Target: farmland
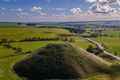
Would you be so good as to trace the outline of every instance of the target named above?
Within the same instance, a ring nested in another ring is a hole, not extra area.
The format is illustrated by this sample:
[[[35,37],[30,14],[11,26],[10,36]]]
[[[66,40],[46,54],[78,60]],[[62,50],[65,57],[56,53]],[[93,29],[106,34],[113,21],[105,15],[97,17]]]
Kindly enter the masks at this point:
[[[0,28],[0,42],[1,40],[0,47],[0,80],[22,80],[13,72],[12,67],[15,63],[25,58],[27,58],[28,54],[25,53],[27,52],[31,52],[50,43],[63,43],[69,40],[63,39],[66,37],[61,37],[61,35],[59,39],[59,35],[63,34],[66,35],[71,35],[74,33],[71,33],[67,30],[63,29],[49,28],[34,28],[32,27],[28,28],[22,27],[23,28],[16,27],[18,28],[14,27],[9,27],[11,28]],[[80,47],[83,48],[87,48],[87,47],[90,43],[86,41],[75,36],[71,36],[67,38],[73,39],[74,40],[70,41],[71,43],[75,44]],[[28,41],[30,40],[24,41],[20,41],[26,39],[26,38],[30,38],[30,39],[34,37],[35,38],[41,38],[36,40],[30,41],[32,40]],[[5,46],[4,46],[7,42],[10,46],[10,48],[9,48]],[[21,49],[20,52],[16,52],[17,48]],[[58,40],[56,40],[57,37]],[[48,40],[49,38],[51,40]],[[40,39],[45,39],[43,40]],[[45,40],[46,38],[47,40]],[[54,39],[55,38],[55,41]]]
[[[85,50],[86,49],[91,45],[94,46],[93,44],[86,40],[81,36],[76,35],[76,33],[73,33],[66,29],[62,28],[44,27],[45,28],[35,27],[18,27],[14,26],[12,27],[1,27],[0,30],[0,80],[23,80],[22,78],[18,77],[15,73],[13,69],[13,65],[14,65],[18,62],[28,58],[29,56],[33,55],[32,53],[40,48],[45,46],[51,43],[57,44],[62,43],[69,43],[75,46],[76,47],[81,48]],[[107,51],[111,52],[111,53],[119,55],[120,49],[119,49],[120,47],[119,40],[120,42],[119,33],[120,35],[119,31],[116,31],[115,33],[111,31],[109,32],[106,31],[103,33],[108,35],[106,36],[97,36],[99,37],[91,38],[97,41],[103,45]],[[109,78],[110,75],[105,74],[105,75],[100,73],[97,77],[95,72],[95,76],[91,75],[88,79],[89,80],[95,79],[96,80],[100,78],[98,77],[105,78]],[[114,45],[113,43],[114,41]]]
[[[104,45],[103,46],[107,49],[106,50],[116,55],[120,56],[120,31],[107,31],[103,33],[107,34],[107,36],[100,36],[95,39],[100,43]]]
[[[118,29],[110,28],[104,28],[100,27],[98,30],[97,27],[95,31],[93,27],[93,29],[91,28],[86,28],[86,32],[85,32],[81,35],[86,38],[86,37],[98,42],[99,43],[106,49],[104,50],[108,50],[106,51],[110,52],[115,55],[120,56],[120,31],[118,27]]]

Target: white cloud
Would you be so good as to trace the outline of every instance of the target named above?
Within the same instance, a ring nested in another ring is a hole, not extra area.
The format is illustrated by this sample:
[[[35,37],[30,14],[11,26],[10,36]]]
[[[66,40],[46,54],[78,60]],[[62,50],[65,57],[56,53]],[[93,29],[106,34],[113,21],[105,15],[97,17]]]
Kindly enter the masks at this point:
[[[101,3],[104,3],[111,4],[115,3],[120,5],[120,0],[86,0],[86,2],[93,3],[97,2],[97,1]]]
[[[98,1],[102,3],[103,2],[113,2],[117,0],[85,0],[88,2],[92,3]]]
[[[8,10],[15,12],[13,11],[18,12],[24,12],[24,9],[20,8],[15,8],[17,9],[10,9]]]
[[[120,5],[120,0],[117,0],[118,5]]]
[[[33,6],[31,10],[31,11],[36,12],[37,11],[41,11],[43,9],[41,7],[37,6]]]
[[[18,8],[14,9],[9,9],[10,11],[16,15],[18,16],[16,17],[24,17],[29,15],[28,11],[24,10],[26,9],[21,8]]]
[[[85,0],[87,1],[91,3],[92,3],[92,4],[89,9],[93,11],[94,12],[106,13],[117,12],[117,11],[120,6],[120,0]],[[115,7],[116,6],[118,7]]]
[[[16,11],[23,12],[23,9],[22,8],[18,8],[17,10],[16,8]]]
[[[85,0],[88,2],[92,3],[96,1],[97,0]]]
[[[70,11],[71,12],[76,15],[81,13],[83,11],[79,8],[74,8],[70,9]]]
[[[43,9],[39,6],[33,6],[31,9],[32,12],[39,13],[41,15],[47,15],[47,13],[43,12]]]
[[[61,11],[65,11],[67,9],[63,8],[52,8],[52,10]]]
[[[0,7],[0,15],[4,15],[5,13],[6,8],[2,7]]]
[[[101,8],[101,10],[103,10],[105,12],[112,12],[114,9],[110,6],[106,4],[107,5],[103,5]]]
[[[30,14],[27,12],[21,12],[16,14],[17,16],[17,17],[21,18],[26,17]]]
[[[5,10],[7,8],[1,7],[0,6],[0,10]]]
[[[22,12],[19,14],[24,15],[28,15],[30,13],[26,12]]]

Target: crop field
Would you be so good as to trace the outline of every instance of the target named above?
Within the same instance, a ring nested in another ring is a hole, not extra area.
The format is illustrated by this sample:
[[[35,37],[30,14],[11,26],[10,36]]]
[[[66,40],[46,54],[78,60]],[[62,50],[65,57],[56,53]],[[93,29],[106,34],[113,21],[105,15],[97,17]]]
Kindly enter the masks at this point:
[[[0,47],[0,80],[21,80],[13,71],[12,66],[19,61],[25,58],[31,54],[31,52],[35,51],[35,50],[44,46],[48,44],[49,43],[63,43],[67,40],[48,40],[47,42],[47,39],[52,38],[53,39],[57,37],[62,34],[63,35],[69,35],[73,34],[71,33],[67,30],[63,29],[51,28],[31,28],[33,27],[27,28],[20,28],[12,27],[14,28],[10,27],[12,28],[0,28],[0,42],[1,40]],[[90,43],[84,40],[85,39],[80,39],[79,37],[73,36],[72,37],[68,37],[68,38],[72,38],[74,40],[70,43],[72,43],[82,48],[87,48],[87,47]],[[26,38],[34,38],[32,37],[37,38],[35,37],[42,39],[46,39],[44,42],[44,40],[40,41],[41,40],[25,41],[20,41],[23,40]],[[8,44],[6,48],[6,43]],[[65,38],[64,36],[63,38]],[[18,50],[19,49],[21,50]]]

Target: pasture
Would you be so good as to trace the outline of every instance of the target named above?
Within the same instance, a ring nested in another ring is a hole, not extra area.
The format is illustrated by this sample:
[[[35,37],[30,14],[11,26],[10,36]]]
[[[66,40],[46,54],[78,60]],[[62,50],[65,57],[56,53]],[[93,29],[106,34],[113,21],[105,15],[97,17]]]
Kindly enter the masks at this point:
[[[90,45],[93,45],[83,38],[77,36],[73,33],[72,33],[65,29],[59,28],[44,28],[26,27],[11,27],[3,28],[4,27],[0,28],[0,80],[23,80],[15,74],[13,70],[13,65],[18,62],[22,60],[31,56],[31,53],[36,50],[40,48],[45,46],[50,43],[68,43],[68,42],[73,44],[78,47],[85,49]],[[109,32],[109,34],[106,38],[106,36],[102,36],[95,38],[99,43],[104,44],[107,50],[118,55],[120,51],[120,45],[119,40],[120,42],[119,33],[120,32],[116,32],[117,34],[117,35],[113,32]],[[95,78],[90,78],[90,80],[93,79]]]
[[[106,36],[100,36],[95,39],[105,47],[107,51],[119,56],[120,56],[120,31],[107,31],[103,33],[108,35]]]
[[[17,62],[25,58],[31,54],[32,53],[27,53],[26,55],[26,52],[31,52],[50,43],[61,43],[68,42],[69,38],[73,40],[72,41],[71,43],[75,44],[75,45],[80,47],[83,48],[87,48],[87,47],[89,44],[89,42],[88,42],[83,39],[81,39],[76,36],[70,36],[69,35],[71,35],[74,33],[71,33],[67,30],[63,29],[51,28],[37,28],[29,27],[31,28],[20,27],[22,28],[18,27],[10,27],[6,28],[0,28],[0,43],[1,41],[0,46],[0,80],[23,80],[17,76],[13,71],[12,66]],[[27,41],[20,41],[25,39],[27,38],[40,38],[40,40],[38,39],[39,40]],[[63,37],[58,38],[60,34],[64,35],[68,35],[68,36],[68,37],[67,38],[63,36]],[[20,48],[21,50],[21,52],[16,52],[17,48]],[[6,43],[9,44],[9,47],[4,46]],[[58,40],[52,40],[52,39],[56,38],[57,36]],[[41,42],[41,39],[45,39],[43,40]],[[51,40],[47,40],[50,38]]]

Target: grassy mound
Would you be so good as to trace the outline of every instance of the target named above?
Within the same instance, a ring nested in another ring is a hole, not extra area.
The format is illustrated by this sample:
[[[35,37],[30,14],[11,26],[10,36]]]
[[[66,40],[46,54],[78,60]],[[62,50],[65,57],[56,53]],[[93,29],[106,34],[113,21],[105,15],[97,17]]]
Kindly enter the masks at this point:
[[[88,76],[88,75],[93,73],[98,72],[101,70],[107,70],[108,66],[109,68],[109,63],[108,63],[100,58],[92,54],[90,54],[84,51],[80,50],[73,46],[69,44],[49,44],[45,47],[41,48],[34,52],[34,55],[33,55],[29,58],[20,62],[16,63],[13,68],[16,73],[21,77],[24,77],[28,79],[29,80],[37,80],[54,79],[68,79],[66,80],[75,79],[73,80],[81,78]]]
[[[64,44],[50,44],[45,47],[38,50],[34,53],[36,55],[34,55],[30,58],[25,60],[18,63],[14,66],[14,69],[17,74],[22,77],[27,77],[28,79],[29,80],[33,80],[50,79],[70,79],[79,78],[79,75],[69,63],[72,63],[70,62],[68,63],[66,59],[66,58],[71,55],[67,55],[70,53],[74,54],[75,52],[72,48],[71,46],[68,46]]]

